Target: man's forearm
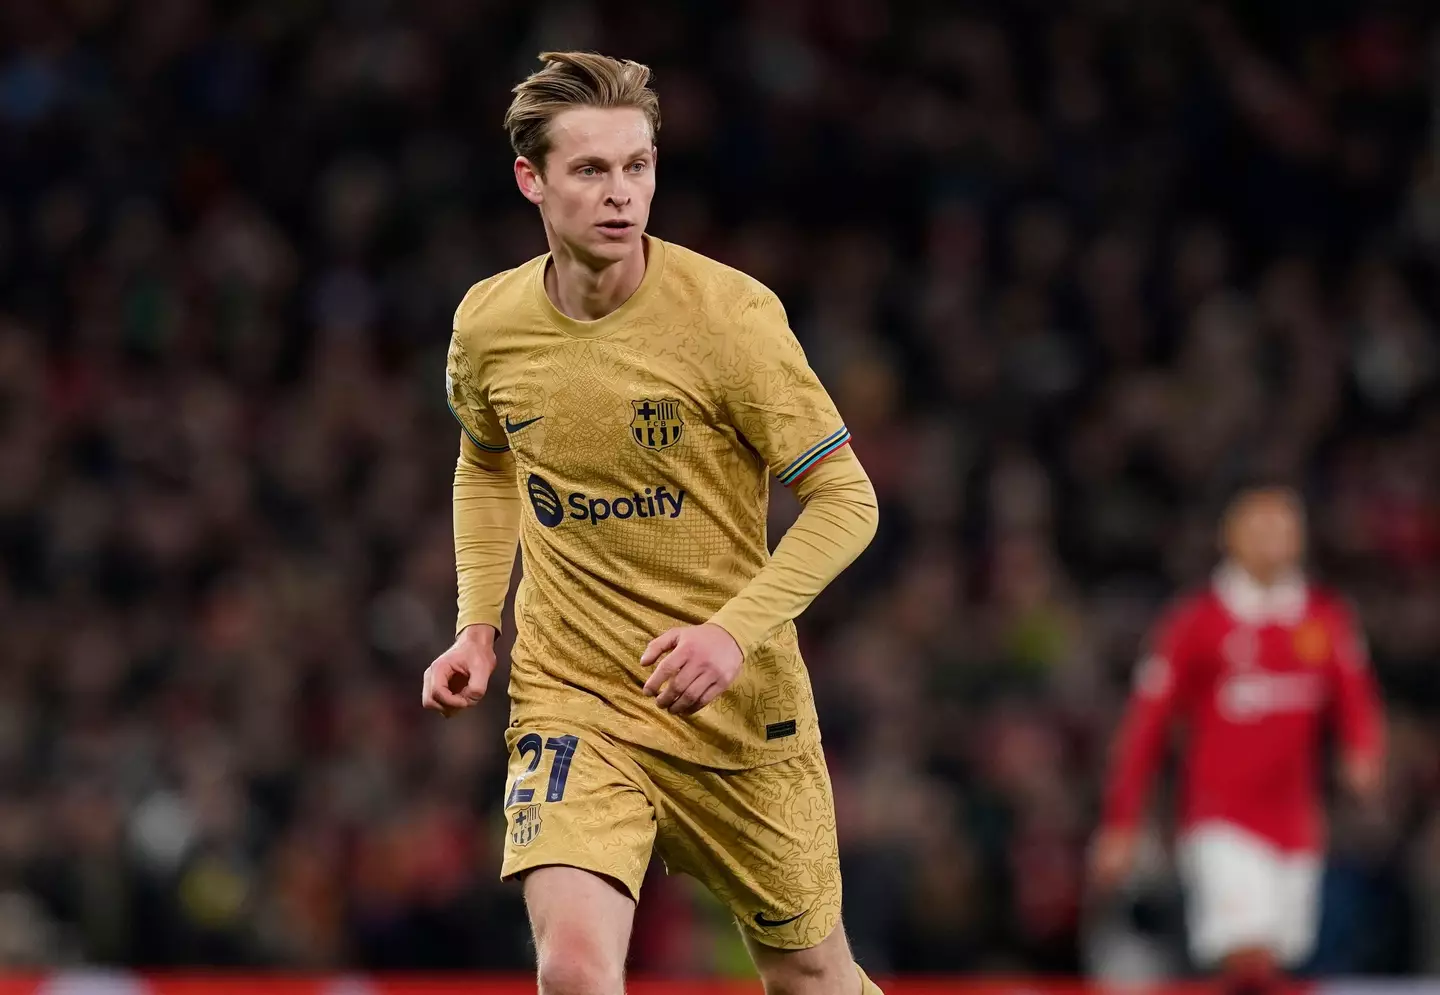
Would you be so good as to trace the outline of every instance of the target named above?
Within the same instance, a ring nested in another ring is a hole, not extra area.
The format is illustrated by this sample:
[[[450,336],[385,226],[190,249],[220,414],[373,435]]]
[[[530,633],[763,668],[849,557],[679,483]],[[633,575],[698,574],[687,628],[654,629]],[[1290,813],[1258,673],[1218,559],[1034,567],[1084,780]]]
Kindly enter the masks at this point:
[[[769,563],[709,621],[727,630],[747,657],[779,626],[797,617],[831,581],[863,551],[874,536],[878,522],[878,509],[873,488],[858,460],[849,449],[842,449],[818,465],[794,486],[803,509],[777,547]]]
[[[458,596],[456,633],[480,623],[498,631],[516,554],[521,508],[515,481],[513,455],[486,453],[464,438],[456,467],[453,486],[453,514]]]

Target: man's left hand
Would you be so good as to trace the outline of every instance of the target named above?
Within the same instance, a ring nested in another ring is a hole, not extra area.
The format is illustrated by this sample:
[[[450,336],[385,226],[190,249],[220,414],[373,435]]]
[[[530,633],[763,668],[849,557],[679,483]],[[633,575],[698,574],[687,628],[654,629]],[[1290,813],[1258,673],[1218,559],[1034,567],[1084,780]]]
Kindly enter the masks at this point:
[[[656,698],[659,706],[677,715],[693,714],[707,705],[732,684],[739,674],[744,657],[734,638],[721,626],[708,623],[697,626],[683,626],[670,629],[650,642],[641,657],[641,664],[647,667],[661,661],[643,687],[645,694]]]

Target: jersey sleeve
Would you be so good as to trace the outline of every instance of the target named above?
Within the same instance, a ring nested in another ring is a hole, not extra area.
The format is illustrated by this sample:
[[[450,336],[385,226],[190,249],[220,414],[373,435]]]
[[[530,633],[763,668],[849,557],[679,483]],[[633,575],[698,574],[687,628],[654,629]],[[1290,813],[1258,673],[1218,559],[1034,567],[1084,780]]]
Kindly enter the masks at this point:
[[[731,345],[731,358],[723,384],[725,408],[734,426],[764,460],[782,485],[791,486],[822,460],[850,442],[850,434],[832,400],[807,362],[802,349],[789,327],[783,307],[774,294],[763,290],[742,302],[738,321],[739,332]]]
[[[484,623],[500,630],[519,537],[521,501],[515,482],[513,457],[510,453],[492,454],[477,449],[468,437],[462,437],[452,488],[453,529],[457,584],[456,634],[473,624]]]
[[[1334,714],[1339,738],[1346,752],[1353,756],[1374,757],[1383,751],[1383,721],[1380,697],[1370,664],[1361,627],[1353,611],[1344,605],[1337,605],[1333,614],[1334,666]]]
[[[1108,828],[1133,828],[1142,818],[1152,780],[1162,759],[1172,721],[1189,694],[1198,638],[1195,607],[1183,606],[1162,619],[1150,641],[1148,653],[1137,668],[1129,703],[1113,748],[1110,774],[1105,794],[1103,821]]]
[[[709,620],[729,632],[747,659],[780,625],[797,617],[844,568],[857,558],[875,535],[879,511],[872,485],[853,452],[841,452],[801,480],[795,489],[803,510],[781,540],[769,562],[747,585]]]
[[[503,453],[509,449],[502,426],[487,401],[487,394],[476,380],[474,368],[457,321],[448,350],[445,378],[447,404],[471,442],[484,453]]]

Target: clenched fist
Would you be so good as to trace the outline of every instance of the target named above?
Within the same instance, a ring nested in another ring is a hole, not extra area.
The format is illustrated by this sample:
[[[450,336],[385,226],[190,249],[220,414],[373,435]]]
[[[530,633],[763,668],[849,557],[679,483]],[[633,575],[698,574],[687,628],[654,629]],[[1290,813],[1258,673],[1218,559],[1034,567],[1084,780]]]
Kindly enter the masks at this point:
[[[656,698],[659,706],[677,715],[693,714],[707,705],[731,685],[739,674],[744,657],[734,638],[722,627],[709,623],[698,626],[684,626],[671,629],[652,640],[643,653],[640,662],[646,667],[661,661],[644,685],[644,693]]]
[[[440,711],[446,718],[479,702],[485,695],[490,677],[496,666],[494,647],[496,628],[483,624],[466,626],[459,635],[453,645],[438,657],[426,670],[423,681],[422,704],[425,708]]]

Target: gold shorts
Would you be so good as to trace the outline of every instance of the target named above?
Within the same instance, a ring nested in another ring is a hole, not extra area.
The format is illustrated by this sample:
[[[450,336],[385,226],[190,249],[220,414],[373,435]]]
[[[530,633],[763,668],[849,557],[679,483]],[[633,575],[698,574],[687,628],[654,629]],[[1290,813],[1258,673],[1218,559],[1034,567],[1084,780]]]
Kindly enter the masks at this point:
[[[687,873],[700,881],[731,911],[744,931],[763,945],[785,949],[804,949],[822,942],[841,920],[841,887],[833,796],[820,746],[783,762],[737,771],[703,767],[613,739],[572,723],[555,720],[523,723],[506,731],[511,758],[506,789],[507,834],[502,879],[545,865],[574,866],[616,879],[636,901],[653,851],[659,853],[669,873]]]

